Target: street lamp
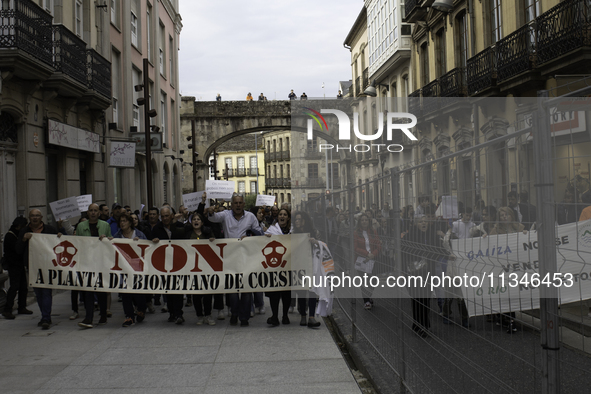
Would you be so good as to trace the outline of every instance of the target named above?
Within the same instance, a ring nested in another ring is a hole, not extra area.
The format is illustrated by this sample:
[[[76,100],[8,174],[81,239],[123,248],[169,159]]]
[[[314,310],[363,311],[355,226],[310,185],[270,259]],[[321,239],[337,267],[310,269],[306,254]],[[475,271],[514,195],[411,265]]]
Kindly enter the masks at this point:
[[[380,86],[385,87],[388,92],[389,90],[389,86],[384,84],[376,84],[375,78],[372,83],[366,89],[363,93],[364,94],[370,97],[376,97],[377,95],[377,93],[376,86]]]

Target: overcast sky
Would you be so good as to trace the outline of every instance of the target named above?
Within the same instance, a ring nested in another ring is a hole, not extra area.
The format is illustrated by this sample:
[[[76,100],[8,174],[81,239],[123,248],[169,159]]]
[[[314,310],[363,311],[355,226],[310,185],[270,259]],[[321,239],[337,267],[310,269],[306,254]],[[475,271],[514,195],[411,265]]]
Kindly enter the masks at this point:
[[[244,100],[249,91],[256,98],[262,91],[269,100],[286,98],[292,88],[299,98],[303,91],[310,97],[335,97],[338,89],[338,80],[351,80],[350,53],[342,44],[363,6],[363,0],[228,0],[224,1],[196,0],[180,0],[180,11],[183,27],[180,37],[179,67],[180,71],[180,88],[182,96],[195,96],[197,100],[213,101],[219,92],[224,100]],[[324,93],[322,87],[323,81],[325,85]]]

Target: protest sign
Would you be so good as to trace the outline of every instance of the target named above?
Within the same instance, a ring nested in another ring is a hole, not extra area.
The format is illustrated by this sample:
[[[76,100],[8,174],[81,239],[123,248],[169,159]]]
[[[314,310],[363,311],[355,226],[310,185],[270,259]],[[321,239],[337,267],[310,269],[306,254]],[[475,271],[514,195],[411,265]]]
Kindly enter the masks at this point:
[[[303,290],[302,276],[313,275],[309,236],[305,234],[275,236],[271,237],[247,237],[243,242],[235,239],[203,240],[174,240],[170,242],[156,244],[150,241],[135,241],[127,239],[99,240],[92,237],[63,236],[59,238],[54,235],[34,234],[29,244],[30,283],[32,287],[124,293],[202,294],[264,291]]]
[[[78,205],[77,197],[70,197],[64,199],[53,202],[50,202],[50,207],[56,221],[63,220],[75,217],[80,216],[79,203]]]
[[[183,204],[189,211],[193,211],[197,209],[199,205],[202,201],[202,196],[204,192],[205,191],[199,191],[193,193],[185,194],[181,197],[183,197]],[[210,200],[206,199],[205,204],[205,208],[209,208],[209,201]]]
[[[88,210],[89,205],[92,204],[92,194],[86,194],[88,195],[84,195],[76,197],[78,205],[79,210],[80,212],[84,212]]]
[[[255,206],[264,206],[262,205],[270,206],[274,205],[275,201],[275,196],[267,195],[259,194],[261,195],[257,195]]]
[[[231,199],[233,193],[235,189],[235,182],[233,181],[207,180],[206,181],[206,190],[208,198],[215,199]]]

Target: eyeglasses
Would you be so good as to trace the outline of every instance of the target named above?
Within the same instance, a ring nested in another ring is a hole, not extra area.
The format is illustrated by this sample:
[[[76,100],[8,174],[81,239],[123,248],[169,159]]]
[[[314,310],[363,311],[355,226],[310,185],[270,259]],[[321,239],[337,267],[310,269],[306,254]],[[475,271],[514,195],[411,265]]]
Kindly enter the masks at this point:
[[[238,193],[234,192],[232,195],[232,197],[242,197],[244,196],[243,193]]]

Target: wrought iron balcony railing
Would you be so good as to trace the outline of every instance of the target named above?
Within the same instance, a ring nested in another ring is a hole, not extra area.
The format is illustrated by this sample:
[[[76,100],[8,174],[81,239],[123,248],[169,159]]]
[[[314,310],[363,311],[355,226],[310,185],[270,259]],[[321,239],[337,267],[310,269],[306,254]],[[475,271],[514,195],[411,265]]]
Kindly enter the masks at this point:
[[[105,97],[111,98],[111,63],[97,52],[93,49],[87,50],[88,70],[88,88],[97,92]]]
[[[540,65],[552,60],[580,47],[591,44],[591,4],[586,0],[567,0],[561,2],[543,14],[536,18],[537,32],[537,61]]]
[[[357,77],[355,81],[355,97],[357,97],[362,93],[361,88],[361,82],[360,77]]]
[[[234,169],[230,168],[227,168],[225,171],[226,176],[229,177],[233,177],[235,176],[235,172]]]
[[[283,178],[276,178],[276,186],[279,187],[283,187]]]
[[[249,168],[248,171],[248,175],[251,176],[255,176],[259,175],[259,171],[258,168]]]
[[[243,177],[246,176],[246,168],[238,168],[234,170],[236,171],[235,176],[239,177]]]
[[[424,86],[421,90],[423,99],[422,104],[423,114],[428,114],[439,109],[439,99],[437,98],[439,95],[439,83],[437,79]]]
[[[11,1],[1,1],[0,20],[0,48],[15,48],[20,49],[50,66],[53,66],[52,16],[45,11],[31,0],[11,0]]]
[[[495,85],[497,77],[495,47],[491,46],[482,51],[471,58],[467,62],[467,83],[468,95],[473,95],[479,92]]]
[[[367,87],[368,87],[370,83],[369,82],[368,68],[366,68],[363,70],[362,77],[363,83],[362,88],[364,92]]]
[[[497,68],[497,83],[525,72],[531,69],[535,63],[535,32],[532,25],[527,24],[518,29],[501,40],[497,42],[496,46]]]
[[[306,179],[304,182],[305,186],[310,187],[325,187],[326,185],[326,183],[324,179],[322,178],[306,178]]]
[[[439,79],[440,97],[460,97],[466,95],[466,69],[458,67],[451,70],[447,73],[441,76]]]
[[[283,178],[283,186],[287,188],[290,188],[291,186],[291,178]]]
[[[53,63],[55,70],[71,77],[86,86],[88,81],[87,74],[87,66],[86,43],[63,25],[53,25],[53,38],[54,52]]]
[[[421,89],[418,89],[409,95],[408,104],[409,112],[415,115],[416,116],[420,116],[421,114]]]
[[[284,160],[289,160],[290,158],[290,152],[289,150],[285,150],[281,152],[281,158]]]

